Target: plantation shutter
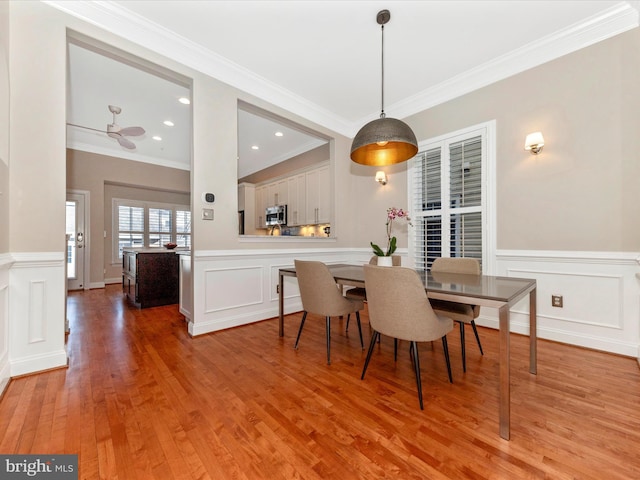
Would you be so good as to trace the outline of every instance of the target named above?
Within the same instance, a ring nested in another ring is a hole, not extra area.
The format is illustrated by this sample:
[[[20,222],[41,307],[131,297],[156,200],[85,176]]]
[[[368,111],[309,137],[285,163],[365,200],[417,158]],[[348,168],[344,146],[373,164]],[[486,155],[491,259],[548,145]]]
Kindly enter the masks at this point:
[[[122,257],[122,249],[126,247],[142,246],[144,243],[144,218],[145,212],[143,207],[120,205],[118,207],[118,247],[119,257]]]
[[[483,248],[483,223],[482,219],[483,203],[482,173],[483,157],[483,136],[476,134],[467,138],[458,137],[453,141],[445,140],[429,145],[414,158],[412,170],[411,187],[412,220],[415,228],[412,248],[416,268],[428,270],[435,259],[442,256],[451,257],[473,257],[482,262]]]
[[[191,213],[187,206],[155,203],[156,204],[123,199],[113,199],[112,208],[114,223],[113,236],[112,263],[117,263],[122,257],[123,247],[163,247],[166,243],[175,242],[181,247],[191,248]]]
[[[190,233],[191,219],[191,212],[187,210],[177,210],[176,213],[176,242],[179,247],[191,247],[191,237]]]
[[[169,242],[171,242],[172,224],[172,209],[156,208],[149,208],[149,247],[160,247]]]

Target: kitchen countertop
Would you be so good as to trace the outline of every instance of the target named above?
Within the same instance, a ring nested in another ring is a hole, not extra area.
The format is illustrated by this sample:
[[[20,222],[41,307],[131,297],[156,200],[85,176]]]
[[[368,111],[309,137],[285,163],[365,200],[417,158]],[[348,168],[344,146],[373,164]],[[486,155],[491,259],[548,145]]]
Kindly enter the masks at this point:
[[[161,247],[123,247],[123,252],[148,253],[179,253],[189,250],[184,247],[180,248],[168,249],[164,247],[160,248]]]

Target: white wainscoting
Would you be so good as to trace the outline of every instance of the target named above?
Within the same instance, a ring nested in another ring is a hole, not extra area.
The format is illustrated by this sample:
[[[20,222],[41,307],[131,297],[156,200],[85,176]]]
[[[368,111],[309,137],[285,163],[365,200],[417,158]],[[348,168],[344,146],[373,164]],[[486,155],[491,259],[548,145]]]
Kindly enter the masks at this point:
[[[193,318],[192,310],[193,312],[193,284],[191,270],[191,255],[183,254],[178,254],[179,262],[179,310],[181,314],[185,316],[188,321]]]
[[[496,254],[496,275],[537,279],[537,313],[539,337],[561,342],[640,358],[640,281],[635,274],[640,271],[638,253],[596,252],[501,251]],[[523,300],[511,309],[511,331],[524,334],[528,333],[528,301]],[[483,308],[478,324],[498,328],[497,312]],[[563,296],[563,308],[551,306],[551,295]]]
[[[521,251],[501,250],[496,254],[494,275],[533,278],[537,280],[538,337],[638,358],[640,358],[640,280],[636,275],[640,270],[639,253]],[[189,333],[193,336],[276,317],[278,313],[278,268],[293,266],[294,258],[318,260],[328,263],[347,263],[360,264],[368,262],[371,254],[367,249],[267,250],[247,250],[195,252],[193,264],[194,291],[193,317],[189,322]],[[528,300],[524,299],[511,309],[511,327],[513,332],[527,335],[528,331]],[[285,276],[285,314],[302,310],[296,279]],[[477,324],[498,329],[498,315],[495,309],[483,308]],[[551,295],[562,295],[564,307],[560,308],[551,305]],[[410,266],[411,261],[402,250],[403,264]]]
[[[9,270],[14,261],[9,254],[2,254],[0,257],[0,394],[1,396],[8,384],[10,378],[9,349]]]
[[[64,254],[55,252],[47,253],[17,253],[12,255],[14,262],[10,269],[9,292],[9,353],[10,375],[16,376],[59,367],[67,365],[67,356],[65,346],[65,292],[66,286]]]
[[[364,263],[369,260],[370,252],[359,249],[319,249],[282,250],[246,250],[193,252],[193,294],[194,298],[193,317],[189,322],[189,333],[193,336],[276,317],[278,313],[278,269],[293,266],[294,259],[317,260],[327,263]],[[302,310],[296,278],[286,277],[284,286],[285,300],[285,314]]]

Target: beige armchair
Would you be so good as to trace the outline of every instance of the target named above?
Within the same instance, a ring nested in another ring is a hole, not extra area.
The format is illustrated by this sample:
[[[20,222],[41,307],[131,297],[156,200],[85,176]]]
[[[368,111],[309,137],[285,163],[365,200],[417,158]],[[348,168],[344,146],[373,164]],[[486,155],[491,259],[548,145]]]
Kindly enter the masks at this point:
[[[297,350],[302,330],[308,313],[321,315],[325,317],[326,327],[327,363],[330,364],[330,320],[332,316],[340,316],[355,313],[359,332],[361,346],[364,351],[364,348],[359,311],[363,308],[363,302],[359,300],[349,299],[343,296],[339,287],[325,264],[318,261],[307,261],[295,260],[295,268],[304,311],[294,347]]]
[[[431,304],[435,312],[440,315],[448,316],[458,323],[460,327],[461,346],[463,366],[463,371],[466,371],[465,327],[465,324],[471,324],[481,355],[483,355],[483,350],[475,322],[475,318],[479,316],[481,306],[464,304],[450,301],[432,299]],[[441,275],[454,273],[458,274],[481,275],[480,265],[477,259],[464,257],[458,257],[454,258],[436,258],[431,267],[431,272],[434,279],[438,280],[438,275]]]
[[[432,309],[423,283],[415,270],[401,267],[393,268],[364,265],[365,283],[368,295],[369,320],[374,333],[372,337],[361,377],[364,378],[376,342],[381,334],[410,342],[420,407],[423,410],[422,390],[418,349],[418,342],[430,342],[441,337],[450,382],[452,382],[451,370],[446,335],[453,330],[453,321],[449,318],[437,315]]]

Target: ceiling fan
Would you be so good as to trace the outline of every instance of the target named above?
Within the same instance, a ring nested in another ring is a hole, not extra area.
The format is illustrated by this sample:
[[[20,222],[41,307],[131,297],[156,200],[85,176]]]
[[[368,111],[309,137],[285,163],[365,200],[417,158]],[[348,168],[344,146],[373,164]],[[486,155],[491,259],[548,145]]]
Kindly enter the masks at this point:
[[[145,134],[145,130],[139,126],[127,127],[123,128],[116,123],[116,115],[120,114],[122,110],[121,107],[110,105],[107,107],[113,115],[113,123],[107,125],[106,131],[69,123],[68,125],[95,131],[105,133],[110,137],[116,139],[121,146],[128,149],[135,149],[136,145],[131,141],[124,137],[129,136],[139,136]]]

